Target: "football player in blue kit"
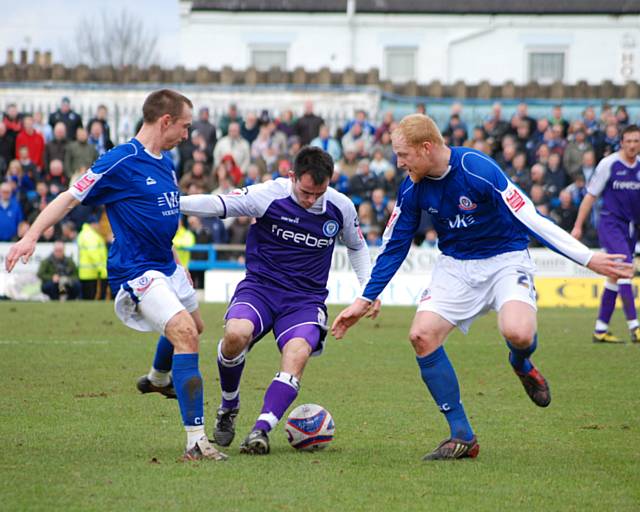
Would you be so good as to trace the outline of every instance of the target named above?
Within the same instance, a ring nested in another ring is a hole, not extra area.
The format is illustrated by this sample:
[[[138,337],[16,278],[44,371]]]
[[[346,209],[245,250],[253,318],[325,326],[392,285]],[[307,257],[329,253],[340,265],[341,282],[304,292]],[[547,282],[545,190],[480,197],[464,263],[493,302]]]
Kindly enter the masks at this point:
[[[115,313],[127,326],[140,331],[156,331],[162,334],[147,389],[177,396],[187,439],[183,460],[223,460],[227,457],[213,447],[205,434],[203,406],[203,385],[198,362],[199,334],[203,329],[195,292],[183,267],[177,265],[171,242],[179,225],[179,190],[172,161],[165,153],[187,138],[192,119],[192,103],[188,98],[174,91],[164,89],[150,93],[143,105],[143,125],[134,138],[110,151],[97,160],[87,172],[45,208],[21,240],[10,249],[5,266],[9,272],[21,258],[25,263],[34,252],[36,243],[42,232],[59,221],[77,204],[104,205],[115,237],[108,256],[108,276],[115,300]],[[172,369],[173,382],[168,369]]]
[[[537,212],[532,202],[504,174],[494,160],[479,151],[464,147],[448,147],[434,122],[426,115],[414,114],[404,118],[393,133],[392,141],[399,165],[409,173],[400,187],[397,204],[383,236],[383,246],[362,295],[338,315],[332,326],[332,333],[339,339],[363,316],[391,279],[407,255],[424,209],[432,215],[441,254],[433,271],[431,282],[422,295],[408,336],[415,351],[422,378],[437,405],[449,424],[451,434],[435,450],[424,456],[424,460],[472,458],[478,455],[479,445],[463,408],[457,376],[442,345],[455,326],[466,334],[474,318],[493,308],[498,314],[498,327],[508,346],[510,363],[532,401],[540,407],[548,406],[551,399],[548,383],[530,359],[537,346],[536,297],[533,280],[534,267],[527,250],[529,232],[559,254],[608,277],[631,277],[632,265],[621,260],[625,255],[593,252]]]

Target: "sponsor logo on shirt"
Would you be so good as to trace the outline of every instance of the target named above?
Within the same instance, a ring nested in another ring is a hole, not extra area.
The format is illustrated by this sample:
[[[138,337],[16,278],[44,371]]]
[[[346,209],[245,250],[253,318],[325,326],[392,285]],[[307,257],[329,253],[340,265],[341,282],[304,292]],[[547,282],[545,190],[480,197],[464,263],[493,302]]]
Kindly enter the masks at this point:
[[[179,213],[179,203],[180,205],[179,192],[177,191],[169,191],[171,192],[166,192],[161,195],[157,197],[157,203],[159,207],[163,208],[162,215],[167,216],[175,215]]]
[[[291,218],[292,217],[282,216],[281,215],[280,219],[286,222],[292,223],[294,224],[298,224],[300,220],[299,217]]]
[[[73,186],[78,192],[83,193],[88,189],[96,182],[97,176],[91,171],[87,171]]]
[[[337,233],[339,230],[339,224],[334,220],[329,220],[324,223],[323,228],[323,233],[328,237],[334,237]]]
[[[303,233],[285,229],[273,223],[271,231],[273,235],[285,241],[292,242],[299,245],[302,245],[313,248],[325,248],[331,246],[334,242],[334,238],[328,238],[328,239],[316,237],[308,233]]]
[[[475,218],[471,215],[467,215],[457,214],[454,219],[447,219],[450,229],[454,229],[465,228],[476,222]]]
[[[471,211],[476,209],[477,208],[477,204],[472,201],[472,200],[465,196],[460,196],[459,200],[459,204],[458,206],[461,210],[466,211]]]
[[[506,200],[510,207],[516,212],[524,206],[525,202],[524,198],[522,196],[516,188],[512,188],[510,192],[507,195]]]
[[[247,195],[248,193],[248,189],[247,187],[243,187],[241,188],[237,188],[231,191],[228,195],[233,196],[238,196]]]
[[[632,181],[619,181],[615,180],[612,185],[613,190],[640,190],[640,182]]]

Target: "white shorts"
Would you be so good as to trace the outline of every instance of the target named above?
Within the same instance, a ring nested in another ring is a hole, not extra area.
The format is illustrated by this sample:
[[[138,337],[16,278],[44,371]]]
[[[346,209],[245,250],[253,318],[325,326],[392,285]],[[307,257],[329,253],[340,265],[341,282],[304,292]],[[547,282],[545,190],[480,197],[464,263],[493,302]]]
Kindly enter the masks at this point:
[[[156,331],[164,334],[166,324],[174,315],[183,310],[191,313],[198,309],[197,293],[190,283],[183,267],[178,265],[175,271],[170,277],[160,272],[152,270],[146,272],[141,276],[122,285],[115,299],[115,313],[125,325],[139,331]]]
[[[444,255],[440,256],[434,268],[430,285],[423,291],[417,311],[430,311],[436,313],[457,327],[466,334],[474,319],[492,309],[498,311],[506,301],[519,301],[527,303],[536,309],[536,295],[533,278],[535,267],[527,250],[499,254],[490,258],[471,260],[460,260]]]

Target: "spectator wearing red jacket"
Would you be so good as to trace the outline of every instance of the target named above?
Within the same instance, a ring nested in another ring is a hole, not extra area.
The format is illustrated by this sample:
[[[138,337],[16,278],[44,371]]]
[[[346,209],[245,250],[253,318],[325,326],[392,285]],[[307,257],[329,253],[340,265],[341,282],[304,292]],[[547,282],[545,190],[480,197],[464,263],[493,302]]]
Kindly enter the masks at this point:
[[[28,114],[23,117],[23,128],[18,134],[16,140],[16,156],[18,153],[18,149],[23,146],[28,147],[29,156],[30,160],[35,164],[38,170],[42,170],[45,144],[44,137],[33,128],[33,119],[32,115]]]

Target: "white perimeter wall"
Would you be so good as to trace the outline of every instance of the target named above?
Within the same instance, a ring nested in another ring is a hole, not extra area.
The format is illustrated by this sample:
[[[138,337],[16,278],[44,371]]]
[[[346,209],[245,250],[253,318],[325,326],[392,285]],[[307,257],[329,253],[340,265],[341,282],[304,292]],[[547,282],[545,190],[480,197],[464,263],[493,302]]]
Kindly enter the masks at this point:
[[[623,84],[627,79],[640,81],[640,16],[462,16],[440,15],[381,15],[357,14],[350,20],[343,14],[190,12],[188,3],[183,3],[180,28],[181,61],[189,68],[205,65],[213,69],[229,65],[238,70],[250,66],[251,46],[288,48],[287,70],[300,66],[312,72],[326,66],[335,71],[342,71],[350,66],[361,72],[377,66],[385,78],[384,49],[390,46],[411,46],[417,48],[417,82],[422,83],[438,80],[448,84],[462,79],[469,84],[486,80],[496,84],[511,80],[520,85],[528,81],[527,55],[529,51],[566,51],[565,83],[574,83],[580,80],[596,83],[607,80]],[[632,68],[625,77],[622,73],[623,56],[631,56]]]

